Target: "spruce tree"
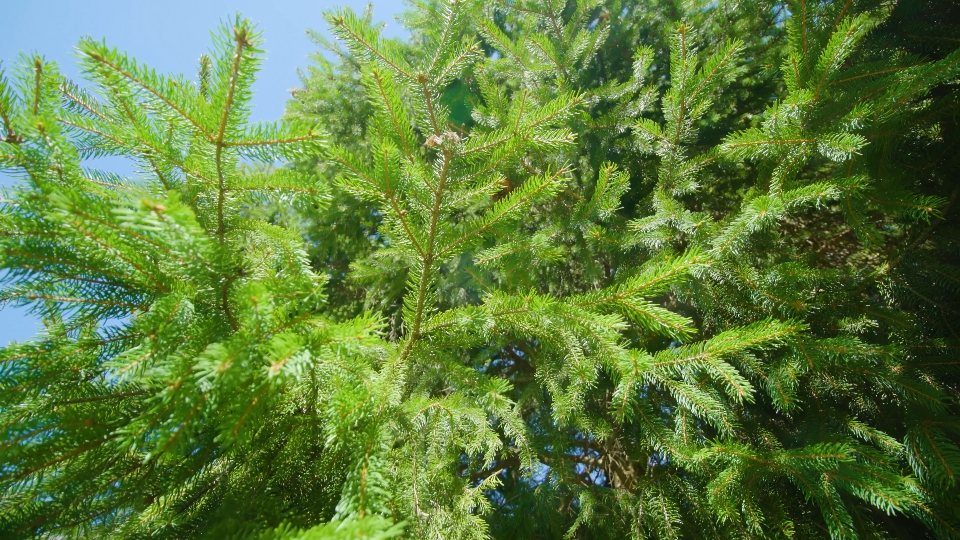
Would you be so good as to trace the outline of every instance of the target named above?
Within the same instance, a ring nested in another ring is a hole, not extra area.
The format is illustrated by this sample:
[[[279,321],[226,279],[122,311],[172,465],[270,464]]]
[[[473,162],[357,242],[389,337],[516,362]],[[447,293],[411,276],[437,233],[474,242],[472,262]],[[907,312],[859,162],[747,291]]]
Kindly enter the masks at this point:
[[[0,205],[0,265],[6,271],[1,301],[31,306],[46,323],[41,337],[0,351],[2,446],[0,529],[4,537],[423,538],[805,538],[960,537],[956,333],[951,319],[960,292],[954,205],[960,51],[949,45],[956,31],[939,17],[929,38],[908,32],[934,9],[922,3],[747,3],[607,0],[493,2],[424,0],[404,16],[411,41],[384,39],[369,17],[338,9],[325,17],[342,46],[318,39],[335,57],[317,56],[282,123],[249,126],[247,114],[260,53],[258,33],[241,17],[222,28],[195,81],[160,75],[98,41],[79,44],[88,89],[65,80],[43,58],[23,56],[12,74],[0,76],[0,166],[23,179]],[[103,155],[127,156],[139,169],[133,179],[91,169],[83,160]]]

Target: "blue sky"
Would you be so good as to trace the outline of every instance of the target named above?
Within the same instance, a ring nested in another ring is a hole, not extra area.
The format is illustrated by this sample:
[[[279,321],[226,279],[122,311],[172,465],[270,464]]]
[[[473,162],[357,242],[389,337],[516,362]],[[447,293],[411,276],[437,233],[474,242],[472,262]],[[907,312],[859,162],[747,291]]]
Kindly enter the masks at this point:
[[[317,50],[304,32],[311,29],[327,33],[322,12],[338,6],[348,6],[359,12],[369,3],[365,0],[342,0],[313,2],[296,0],[84,0],[12,0],[0,7],[5,29],[0,39],[0,59],[5,67],[10,66],[21,52],[36,52],[58,63],[63,74],[69,78],[78,79],[73,47],[83,35],[106,40],[107,44],[126,52],[161,73],[181,73],[194,77],[198,56],[210,47],[210,31],[238,12],[256,23],[265,40],[266,58],[255,87],[251,121],[268,121],[278,119],[283,112],[290,90],[299,86],[297,69],[308,66],[308,55]],[[24,308],[5,307],[0,310],[0,348],[11,341],[30,339],[37,331],[40,323]],[[393,18],[405,8],[401,0],[373,0],[375,20],[386,23],[385,34],[389,36],[406,36],[405,32]],[[9,186],[14,180],[0,172],[0,186]],[[120,164],[114,172],[127,173],[129,169]]]

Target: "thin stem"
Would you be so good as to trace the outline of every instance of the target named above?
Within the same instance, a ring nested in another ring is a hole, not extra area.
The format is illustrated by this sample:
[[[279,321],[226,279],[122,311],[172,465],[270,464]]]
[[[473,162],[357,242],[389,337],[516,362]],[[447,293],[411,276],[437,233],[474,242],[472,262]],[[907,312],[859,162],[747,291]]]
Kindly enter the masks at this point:
[[[425,75],[421,74],[418,79],[423,89],[423,91],[432,126],[436,135],[440,135],[441,131],[435,115],[434,108],[431,97],[431,93],[427,85],[427,80]],[[438,187],[438,193],[441,188]]]
[[[215,159],[218,181],[218,219],[217,234],[219,242],[223,246],[225,234],[224,213],[224,203],[226,188],[222,159],[225,133],[231,107],[234,99],[242,54],[244,48],[248,43],[246,39],[246,29],[234,29],[236,43],[233,62],[231,70],[230,83],[227,96],[225,100],[217,135],[214,141],[216,146]]]
[[[33,115],[35,116],[39,113],[39,108],[41,89],[41,83],[43,68],[42,62],[39,57],[35,57],[35,84],[33,106]]]
[[[444,149],[443,154],[444,159],[431,215],[431,220],[425,254],[422,261],[421,275],[417,293],[417,298],[414,319],[411,325],[410,335],[398,359],[398,364],[402,364],[408,357],[420,335],[420,330],[425,303],[430,281],[430,275],[434,261],[434,253],[443,191],[447,177],[452,154],[448,149]]]

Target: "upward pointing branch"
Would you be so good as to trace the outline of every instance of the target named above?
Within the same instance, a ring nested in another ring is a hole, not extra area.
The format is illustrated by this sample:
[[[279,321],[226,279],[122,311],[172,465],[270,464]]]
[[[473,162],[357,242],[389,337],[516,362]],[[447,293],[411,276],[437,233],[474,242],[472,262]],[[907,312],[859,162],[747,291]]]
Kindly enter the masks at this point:
[[[222,154],[225,146],[224,139],[226,127],[234,99],[243,49],[249,45],[247,38],[247,30],[244,26],[240,28],[234,27],[234,34],[236,42],[228,92],[225,102],[218,131],[214,142],[216,146],[216,154],[215,159],[218,178],[218,219],[217,234],[220,245],[224,243],[225,228],[224,219],[224,202],[226,190],[225,180],[222,168]]]
[[[415,343],[420,336],[420,328],[430,281],[430,273],[434,263],[436,238],[438,230],[440,210],[443,192],[448,174],[449,167],[452,156],[451,151],[445,148],[443,152],[443,163],[432,210],[430,226],[426,248],[426,252],[423,257],[422,264],[421,276],[417,292],[417,297],[414,320],[412,323],[409,337],[398,359],[398,364],[402,365],[409,355]]]
[[[39,104],[41,96],[41,86],[43,70],[43,64],[41,59],[39,56],[35,58],[35,82],[33,106],[33,116],[37,115],[39,111]]]
[[[217,224],[217,236],[219,244],[223,246],[225,242],[225,234],[224,207],[227,189],[223,169],[223,151],[225,147],[224,139],[227,125],[235,94],[241,61],[244,48],[250,45],[246,26],[234,27],[235,47],[228,91],[224,104],[222,115],[215,142],[215,162],[218,181]],[[232,328],[237,329],[237,324],[229,305],[229,287],[234,280],[234,276],[224,278],[221,288],[221,306]]]

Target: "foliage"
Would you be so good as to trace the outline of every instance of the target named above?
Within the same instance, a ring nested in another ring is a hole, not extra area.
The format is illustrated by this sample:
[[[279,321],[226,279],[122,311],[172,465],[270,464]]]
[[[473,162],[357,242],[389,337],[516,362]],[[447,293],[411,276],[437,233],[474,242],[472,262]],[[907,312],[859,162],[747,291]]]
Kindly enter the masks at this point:
[[[346,538],[555,538],[803,538],[960,537],[960,440],[955,329],[958,269],[954,204],[960,52],[942,43],[953,27],[939,19],[926,40],[901,34],[931,7],[908,2],[740,3],[607,0],[493,2],[423,0],[404,16],[412,40],[385,40],[368,16],[341,9],[325,15],[341,46],[322,41],[335,56],[316,56],[282,123],[251,126],[245,121],[258,59],[259,35],[241,18],[222,29],[195,82],[159,75],[98,42],[79,46],[90,90],[61,79],[53,64],[28,56],[0,85],[0,166],[20,173],[24,183],[5,195],[0,213],[0,264],[7,273],[0,301],[29,305],[46,320],[41,338],[0,351],[3,536]],[[83,159],[107,155],[133,158],[141,173],[125,179],[84,166]]]

